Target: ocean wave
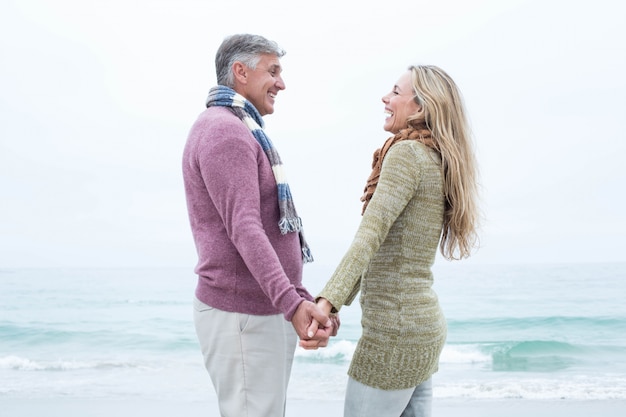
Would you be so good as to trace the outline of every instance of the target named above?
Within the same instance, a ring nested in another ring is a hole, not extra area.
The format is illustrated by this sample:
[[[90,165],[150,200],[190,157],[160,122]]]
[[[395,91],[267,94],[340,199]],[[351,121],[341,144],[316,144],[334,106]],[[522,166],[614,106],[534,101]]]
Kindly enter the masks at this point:
[[[615,366],[623,368],[626,364],[624,360],[626,349],[621,346],[584,345],[555,341],[535,340],[537,341],[511,341],[465,344],[447,344],[444,348],[440,359],[440,363],[461,364],[477,364],[489,367],[494,371],[529,372],[553,372],[575,367],[592,367],[598,364],[604,365],[608,362],[614,362]]]
[[[460,344],[446,343],[440,357],[440,364],[459,366],[465,365],[482,367],[495,371],[514,371],[543,372],[563,370],[575,366],[591,366],[599,362],[614,361],[616,365],[624,367],[625,348],[618,346],[601,346],[579,345],[555,341],[510,341]],[[305,350],[298,347],[295,357],[298,361],[308,362],[345,363],[350,361],[356,348],[356,342],[345,340],[331,340],[327,348],[315,350]]]
[[[306,350],[298,346],[295,353],[295,359],[304,362],[318,362],[341,363],[350,362],[356,347],[356,343],[346,340],[340,340],[336,341],[331,341],[327,347],[315,350]]]
[[[470,345],[450,345],[445,345],[440,357],[440,363],[457,364],[471,364],[492,363],[492,355],[487,352],[485,352],[481,345],[474,344]]]
[[[63,360],[51,361],[33,360],[17,356],[0,357],[0,369],[23,371],[63,371],[86,370],[112,369],[117,368],[147,368],[147,366],[136,363],[124,361],[114,361],[110,360],[106,361],[86,360],[87,361],[73,360]]]

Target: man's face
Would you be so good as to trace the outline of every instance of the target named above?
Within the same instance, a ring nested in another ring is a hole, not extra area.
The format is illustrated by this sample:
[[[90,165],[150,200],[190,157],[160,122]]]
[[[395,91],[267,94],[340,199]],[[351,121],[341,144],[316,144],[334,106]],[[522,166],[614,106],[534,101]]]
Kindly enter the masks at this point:
[[[270,54],[263,54],[260,59],[255,69],[247,68],[246,75],[247,83],[243,86],[243,90],[241,93],[246,99],[252,103],[262,116],[273,113],[275,99],[279,91],[286,88],[281,76],[282,68],[278,57]]]

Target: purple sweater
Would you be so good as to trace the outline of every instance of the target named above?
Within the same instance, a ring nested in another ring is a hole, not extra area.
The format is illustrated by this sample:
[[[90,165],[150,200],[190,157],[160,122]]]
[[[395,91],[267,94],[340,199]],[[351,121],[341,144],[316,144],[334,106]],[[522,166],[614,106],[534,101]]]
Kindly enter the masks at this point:
[[[302,255],[298,233],[281,234],[278,226],[279,216],[277,186],[268,158],[250,131],[227,107],[210,107],[201,114],[191,128],[183,154],[183,173],[190,223],[198,255],[196,297],[206,304],[225,311],[259,315],[283,314],[286,319],[290,320],[301,301],[314,299],[302,285]]]

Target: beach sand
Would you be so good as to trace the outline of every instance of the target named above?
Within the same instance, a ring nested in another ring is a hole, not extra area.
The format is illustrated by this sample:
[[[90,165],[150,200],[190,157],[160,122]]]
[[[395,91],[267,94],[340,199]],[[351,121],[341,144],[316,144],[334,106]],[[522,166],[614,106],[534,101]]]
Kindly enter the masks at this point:
[[[41,399],[20,399],[2,398],[0,402],[0,414],[4,417],[32,417],[44,415],[54,417],[141,417],[145,416],[156,417],[219,417],[216,403],[212,400],[192,402],[188,401],[160,400],[149,401],[144,399],[81,399],[63,398]],[[626,400],[581,401],[577,400],[520,400],[516,399],[506,400],[452,400],[434,399],[433,413],[435,417],[552,417],[578,417],[587,416],[622,417],[626,409]],[[287,417],[342,417],[343,401],[332,401],[292,400],[288,404]]]

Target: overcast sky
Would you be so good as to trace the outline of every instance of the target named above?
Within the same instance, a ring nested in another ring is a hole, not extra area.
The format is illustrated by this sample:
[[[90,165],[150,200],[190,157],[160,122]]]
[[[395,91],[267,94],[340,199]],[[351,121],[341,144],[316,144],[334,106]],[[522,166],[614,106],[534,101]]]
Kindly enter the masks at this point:
[[[181,154],[189,128],[203,108],[208,89],[215,83],[213,56],[224,37],[233,33],[258,33],[276,41],[288,52],[282,61],[287,89],[278,95],[273,115],[266,116],[266,131],[281,154],[305,231],[318,265],[335,265],[348,247],[360,220],[360,195],[370,169],[372,152],[389,136],[383,129],[382,99],[409,64],[436,64],[455,78],[464,96],[474,134],[481,176],[483,222],[480,248],[470,262],[486,263],[626,261],[626,192],[626,35],[624,6],[618,1],[387,0],[382,2],[335,1],[300,2],[296,1],[86,0],[3,0],[0,4],[0,268],[62,266],[194,266],[196,257],[187,218],[181,172]]]

